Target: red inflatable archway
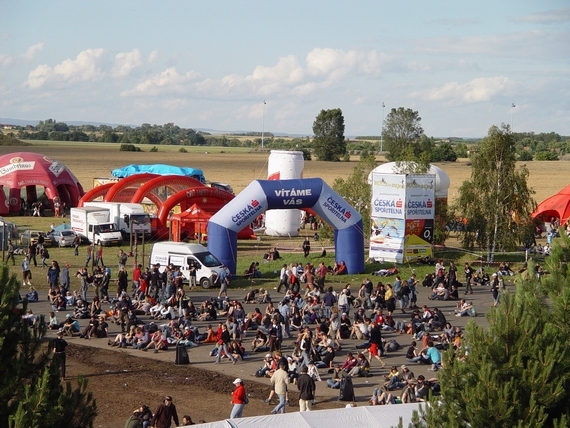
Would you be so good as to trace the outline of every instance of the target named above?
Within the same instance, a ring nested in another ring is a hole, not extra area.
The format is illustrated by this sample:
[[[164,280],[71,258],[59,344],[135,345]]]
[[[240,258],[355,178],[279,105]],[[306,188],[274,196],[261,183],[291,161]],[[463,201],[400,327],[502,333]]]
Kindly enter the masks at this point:
[[[104,199],[105,196],[108,192],[110,188],[114,186],[117,182],[111,182],[95,187],[84,194],[84,195],[80,200],[77,207],[83,207],[85,202],[90,202],[100,197]]]
[[[165,186],[175,193],[190,188],[201,187],[205,187],[203,183],[190,177],[171,175],[167,176],[158,176],[150,180],[144,184],[136,191],[131,200],[134,203],[140,203],[144,198],[156,193],[155,190]],[[164,202],[173,196],[172,195],[163,201]],[[157,204],[158,207],[163,204]],[[161,202],[162,198],[160,198]]]

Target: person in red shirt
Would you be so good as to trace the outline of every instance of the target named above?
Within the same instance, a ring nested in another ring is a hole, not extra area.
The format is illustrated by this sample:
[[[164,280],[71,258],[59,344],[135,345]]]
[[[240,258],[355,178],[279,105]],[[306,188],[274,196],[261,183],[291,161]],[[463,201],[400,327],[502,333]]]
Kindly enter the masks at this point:
[[[132,297],[135,298],[137,291],[140,287],[140,282],[142,274],[142,266],[143,265],[139,264],[133,269],[132,279],[133,283],[132,284],[133,293]]]
[[[240,378],[236,378],[233,383],[236,387],[232,394],[232,398],[231,402],[233,406],[230,416],[230,419],[241,418],[243,413],[243,410],[248,401],[246,393],[243,382]]]

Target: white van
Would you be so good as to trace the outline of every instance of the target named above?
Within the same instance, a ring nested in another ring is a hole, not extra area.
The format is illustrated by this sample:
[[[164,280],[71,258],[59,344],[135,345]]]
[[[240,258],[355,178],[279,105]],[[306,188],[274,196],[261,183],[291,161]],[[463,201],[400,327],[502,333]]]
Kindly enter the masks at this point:
[[[160,264],[160,270],[163,271],[165,266],[171,264],[176,267],[180,267],[180,271],[184,275],[186,283],[190,281],[190,268],[193,264],[196,268],[196,283],[205,289],[210,288],[213,284],[215,276],[219,274],[223,267],[221,262],[203,246],[199,244],[189,244],[181,242],[175,242],[168,241],[164,242],[158,242],[153,245],[150,257],[150,265]]]

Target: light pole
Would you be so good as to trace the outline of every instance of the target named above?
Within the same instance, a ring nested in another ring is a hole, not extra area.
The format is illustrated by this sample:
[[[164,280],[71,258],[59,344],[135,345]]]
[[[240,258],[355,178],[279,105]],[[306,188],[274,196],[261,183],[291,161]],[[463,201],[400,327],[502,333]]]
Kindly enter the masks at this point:
[[[513,102],[511,105],[511,133],[515,132],[513,130],[513,111],[516,106]]]
[[[263,104],[262,121],[262,137],[261,142],[262,150],[264,147],[264,112],[266,103],[264,99]]]
[[[382,128],[381,129],[381,144],[380,151],[382,154],[383,150],[383,130],[384,112],[385,104],[386,103],[382,102],[382,120],[381,124]]]

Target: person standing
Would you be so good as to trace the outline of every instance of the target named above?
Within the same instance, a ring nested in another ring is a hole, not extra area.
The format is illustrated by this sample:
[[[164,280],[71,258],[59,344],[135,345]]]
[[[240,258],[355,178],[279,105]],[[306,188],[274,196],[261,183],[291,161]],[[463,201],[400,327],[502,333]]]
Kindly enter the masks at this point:
[[[162,404],[158,408],[155,413],[150,423],[150,427],[157,428],[170,428],[172,420],[174,420],[176,426],[180,425],[175,405],[172,402],[172,396],[166,396]]]
[[[285,413],[286,398],[287,390],[287,385],[289,381],[288,373],[285,369],[285,363],[281,362],[280,361],[278,370],[276,370],[271,378],[271,382],[274,388],[275,393],[279,398],[279,402],[275,408],[271,412],[271,414],[281,413]]]
[[[81,238],[79,235],[75,235],[74,239],[72,243],[72,244],[74,248],[74,256],[79,256],[79,247],[81,243]]]
[[[227,324],[223,323],[222,326],[222,332],[219,340],[217,346],[216,364],[221,364],[222,353],[228,357],[231,360],[233,364],[236,364],[237,360],[229,351],[228,345],[231,341],[231,337],[229,332],[227,328]]]
[[[238,378],[233,381],[233,383],[236,387],[232,393],[232,398],[231,402],[233,406],[230,416],[230,420],[231,419],[241,418],[243,414],[243,410],[247,401],[247,397],[245,389],[243,383],[242,379]]]
[[[311,247],[309,238],[307,237],[305,237],[305,239],[302,245],[304,256],[306,258],[309,256]]]
[[[89,264],[93,257],[93,244],[89,243],[86,249],[86,256],[85,267],[88,268],[89,266]]]
[[[301,371],[303,373],[298,377],[297,382],[299,393],[299,406],[301,412],[306,411],[310,411],[312,410],[311,406],[314,399],[315,398],[316,384],[312,377],[308,373],[308,367],[304,365]]]
[[[59,366],[61,379],[64,382],[66,374],[66,347],[68,346],[67,342],[63,338],[63,331],[61,328],[57,333],[56,339],[54,339],[53,344],[53,353],[54,351],[53,361]]]
[[[380,363],[382,368],[384,368],[385,364],[380,356],[383,354],[382,337],[380,328],[375,319],[372,323],[372,328],[370,331],[370,338],[369,340],[370,346],[368,350],[369,354],[369,360],[370,364],[373,357],[377,359]]]
[[[469,266],[471,265],[467,262],[466,261],[464,269],[466,284],[465,294],[473,294],[472,283],[473,272],[474,272],[473,268]]]
[[[31,286],[31,282],[32,276],[30,268],[30,264],[29,255],[28,256],[27,254],[21,263],[22,277],[23,279],[22,282],[23,287],[24,285]]]
[[[6,265],[11,258],[13,262],[14,267],[15,266],[14,247],[14,246],[11,240],[8,240],[7,252]]]

